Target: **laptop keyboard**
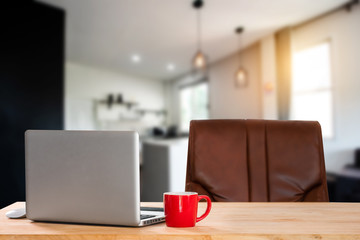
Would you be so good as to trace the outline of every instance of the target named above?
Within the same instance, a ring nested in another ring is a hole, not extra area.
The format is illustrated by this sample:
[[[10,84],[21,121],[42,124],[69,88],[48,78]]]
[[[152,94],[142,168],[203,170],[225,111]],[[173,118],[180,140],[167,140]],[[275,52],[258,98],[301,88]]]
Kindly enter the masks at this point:
[[[153,217],[157,216],[155,215],[140,215],[140,218],[141,220]]]
[[[164,210],[164,208],[156,207],[141,207],[140,210],[143,211],[156,211],[163,212]]]
[[[164,210],[163,208],[155,207],[141,207],[141,211],[146,211],[159,212],[163,212]],[[142,214],[140,216],[141,220],[147,219],[150,218],[155,217],[158,215]],[[151,221],[153,220],[148,220]]]

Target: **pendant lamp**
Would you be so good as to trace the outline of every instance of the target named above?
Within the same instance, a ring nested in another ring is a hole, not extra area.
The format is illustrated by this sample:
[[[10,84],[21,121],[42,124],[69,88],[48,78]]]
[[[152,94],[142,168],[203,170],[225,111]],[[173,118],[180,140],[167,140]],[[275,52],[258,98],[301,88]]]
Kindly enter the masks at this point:
[[[240,35],[244,30],[243,27],[239,27],[235,29],[235,33],[239,35],[239,43],[238,41],[239,47],[238,45],[239,51],[239,66],[236,71],[235,74],[235,86],[239,88],[242,88],[247,86],[248,82],[248,78],[247,73],[244,67],[243,68],[241,64],[241,60],[240,47],[241,47],[240,40],[241,40]]]
[[[201,50],[201,19],[200,10],[203,6],[204,4],[202,0],[194,0],[193,2],[193,6],[197,11],[197,45],[198,43],[197,49],[198,47],[197,51],[192,60],[192,64],[195,70],[205,70],[207,66],[207,61],[206,57]]]

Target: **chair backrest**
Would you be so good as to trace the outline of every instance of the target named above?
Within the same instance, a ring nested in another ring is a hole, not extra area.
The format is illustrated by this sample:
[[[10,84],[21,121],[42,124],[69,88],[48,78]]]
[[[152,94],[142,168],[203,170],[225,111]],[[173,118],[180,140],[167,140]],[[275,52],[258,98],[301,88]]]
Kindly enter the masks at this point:
[[[190,126],[186,183],[186,191],[192,191],[207,195],[214,201],[235,201],[278,202],[285,201],[289,202],[298,201],[328,201],[328,197],[321,130],[320,123],[313,121],[288,121],[266,120],[192,120]]]

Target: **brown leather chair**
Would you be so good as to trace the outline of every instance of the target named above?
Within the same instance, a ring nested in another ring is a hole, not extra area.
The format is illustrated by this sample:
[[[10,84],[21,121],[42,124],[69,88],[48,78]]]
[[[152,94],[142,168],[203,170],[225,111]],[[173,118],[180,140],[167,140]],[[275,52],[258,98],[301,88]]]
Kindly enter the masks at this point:
[[[302,201],[310,202],[321,201],[328,201],[328,197],[321,130],[320,123],[312,121],[288,121],[266,120],[193,120],[190,125],[186,185],[186,191],[192,191],[207,195],[214,201],[277,202],[285,201],[289,202]]]

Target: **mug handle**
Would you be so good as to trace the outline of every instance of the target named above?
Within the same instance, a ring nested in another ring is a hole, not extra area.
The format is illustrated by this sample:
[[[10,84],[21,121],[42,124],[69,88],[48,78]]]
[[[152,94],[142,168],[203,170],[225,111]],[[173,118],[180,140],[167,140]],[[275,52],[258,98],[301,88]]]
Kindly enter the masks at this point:
[[[196,218],[196,222],[198,222],[202,220],[210,213],[211,207],[212,206],[211,201],[209,197],[205,195],[199,195],[198,198],[198,203],[201,199],[205,199],[207,203],[207,208],[204,214],[203,214],[199,217]]]

